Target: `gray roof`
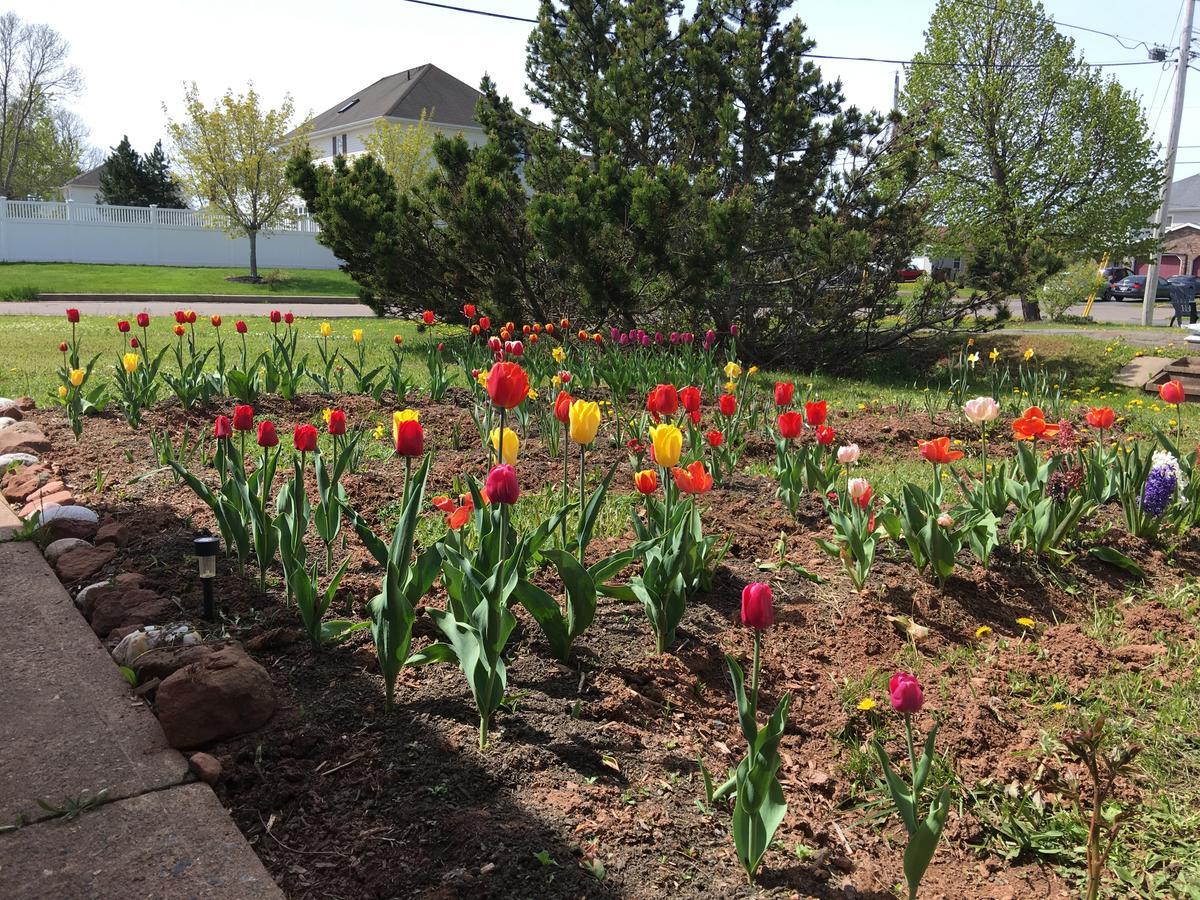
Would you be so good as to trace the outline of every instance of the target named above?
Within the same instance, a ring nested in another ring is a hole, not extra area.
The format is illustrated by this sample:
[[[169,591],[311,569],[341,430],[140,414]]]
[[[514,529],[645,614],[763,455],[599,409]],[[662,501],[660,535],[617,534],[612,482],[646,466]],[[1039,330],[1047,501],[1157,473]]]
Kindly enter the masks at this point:
[[[1169,211],[1178,210],[1191,210],[1200,209],[1200,174],[1198,174],[1172,182],[1169,206]]]
[[[312,118],[308,123],[314,132],[383,117],[418,120],[423,112],[431,122],[478,127],[474,114],[477,101],[482,95],[474,88],[431,64],[426,64],[382,78]]]
[[[106,163],[102,163],[76,176],[65,183],[62,187],[100,187],[100,178],[103,173]]]

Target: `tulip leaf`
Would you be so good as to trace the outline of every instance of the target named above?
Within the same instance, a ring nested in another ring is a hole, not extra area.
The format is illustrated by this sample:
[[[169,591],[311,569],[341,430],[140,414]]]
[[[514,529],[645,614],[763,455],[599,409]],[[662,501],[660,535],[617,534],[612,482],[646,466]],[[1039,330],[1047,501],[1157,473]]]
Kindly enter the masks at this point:
[[[1140,580],[1144,580],[1147,576],[1146,571],[1132,559],[1114,548],[1107,546],[1092,546],[1089,551],[1090,555],[1104,562],[1122,569]]]

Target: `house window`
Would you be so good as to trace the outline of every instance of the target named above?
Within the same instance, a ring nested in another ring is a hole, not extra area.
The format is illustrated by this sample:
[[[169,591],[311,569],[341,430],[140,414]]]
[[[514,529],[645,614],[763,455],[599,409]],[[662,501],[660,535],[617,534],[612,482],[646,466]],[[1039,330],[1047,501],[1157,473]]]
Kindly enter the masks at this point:
[[[347,142],[348,136],[344,133],[341,137],[341,151],[344,156],[347,152]]]
[[[335,134],[332,139],[332,151],[331,155],[335,157],[338,153],[338,139]]]

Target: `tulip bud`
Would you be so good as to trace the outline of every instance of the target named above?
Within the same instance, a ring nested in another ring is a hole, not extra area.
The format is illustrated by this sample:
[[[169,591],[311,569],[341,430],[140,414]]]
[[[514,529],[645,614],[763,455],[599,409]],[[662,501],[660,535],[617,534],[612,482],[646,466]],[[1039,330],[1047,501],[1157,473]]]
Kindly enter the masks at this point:
[[[896,711],[906,715],[918,713],[922,708],[924,700],[922,688],[918,680],[909,673],[898,671],[891,678],[889,682],[889,691],[891,704]]]
[[[232,427],[229,417],[222,415],[218,415],[214,422],[214,437],[218,439],[226,439],[232,436]]]
[[[771,588],[768,584],[760,582],[753,582],[746,585],[742,593],[741,615],[742,623],[748,627],[758,630],[763,630],[770,627],[774,623],[773,606],[773,593]]]
[[[516,503],[519,498],[520,492],[516,471],[511,465],[503,463],[493,467],[487,477],[485,484],[485,492],[492,503],[511,505]]]

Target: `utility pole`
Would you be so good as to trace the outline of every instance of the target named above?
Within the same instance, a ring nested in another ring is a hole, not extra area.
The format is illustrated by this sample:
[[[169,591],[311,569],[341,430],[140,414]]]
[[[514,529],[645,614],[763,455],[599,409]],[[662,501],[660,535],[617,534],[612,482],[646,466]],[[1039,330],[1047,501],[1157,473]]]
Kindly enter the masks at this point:
[[[1153,235],[1156,240],[1161,240],[1168,209],[1179,141],[1185,94],[1187,74],[1191,57],[1191,46],[1196,0],[1185,0],[1186,11],[1180,36],[1173,113],[1168,142],[1161,205],[1154,221]],[[1157,252],[1148,266],[1142,314],[1142,324],[1147,327],[1153,324],[1154,307],[1159,279],[1159,264],[1162,252]]]

